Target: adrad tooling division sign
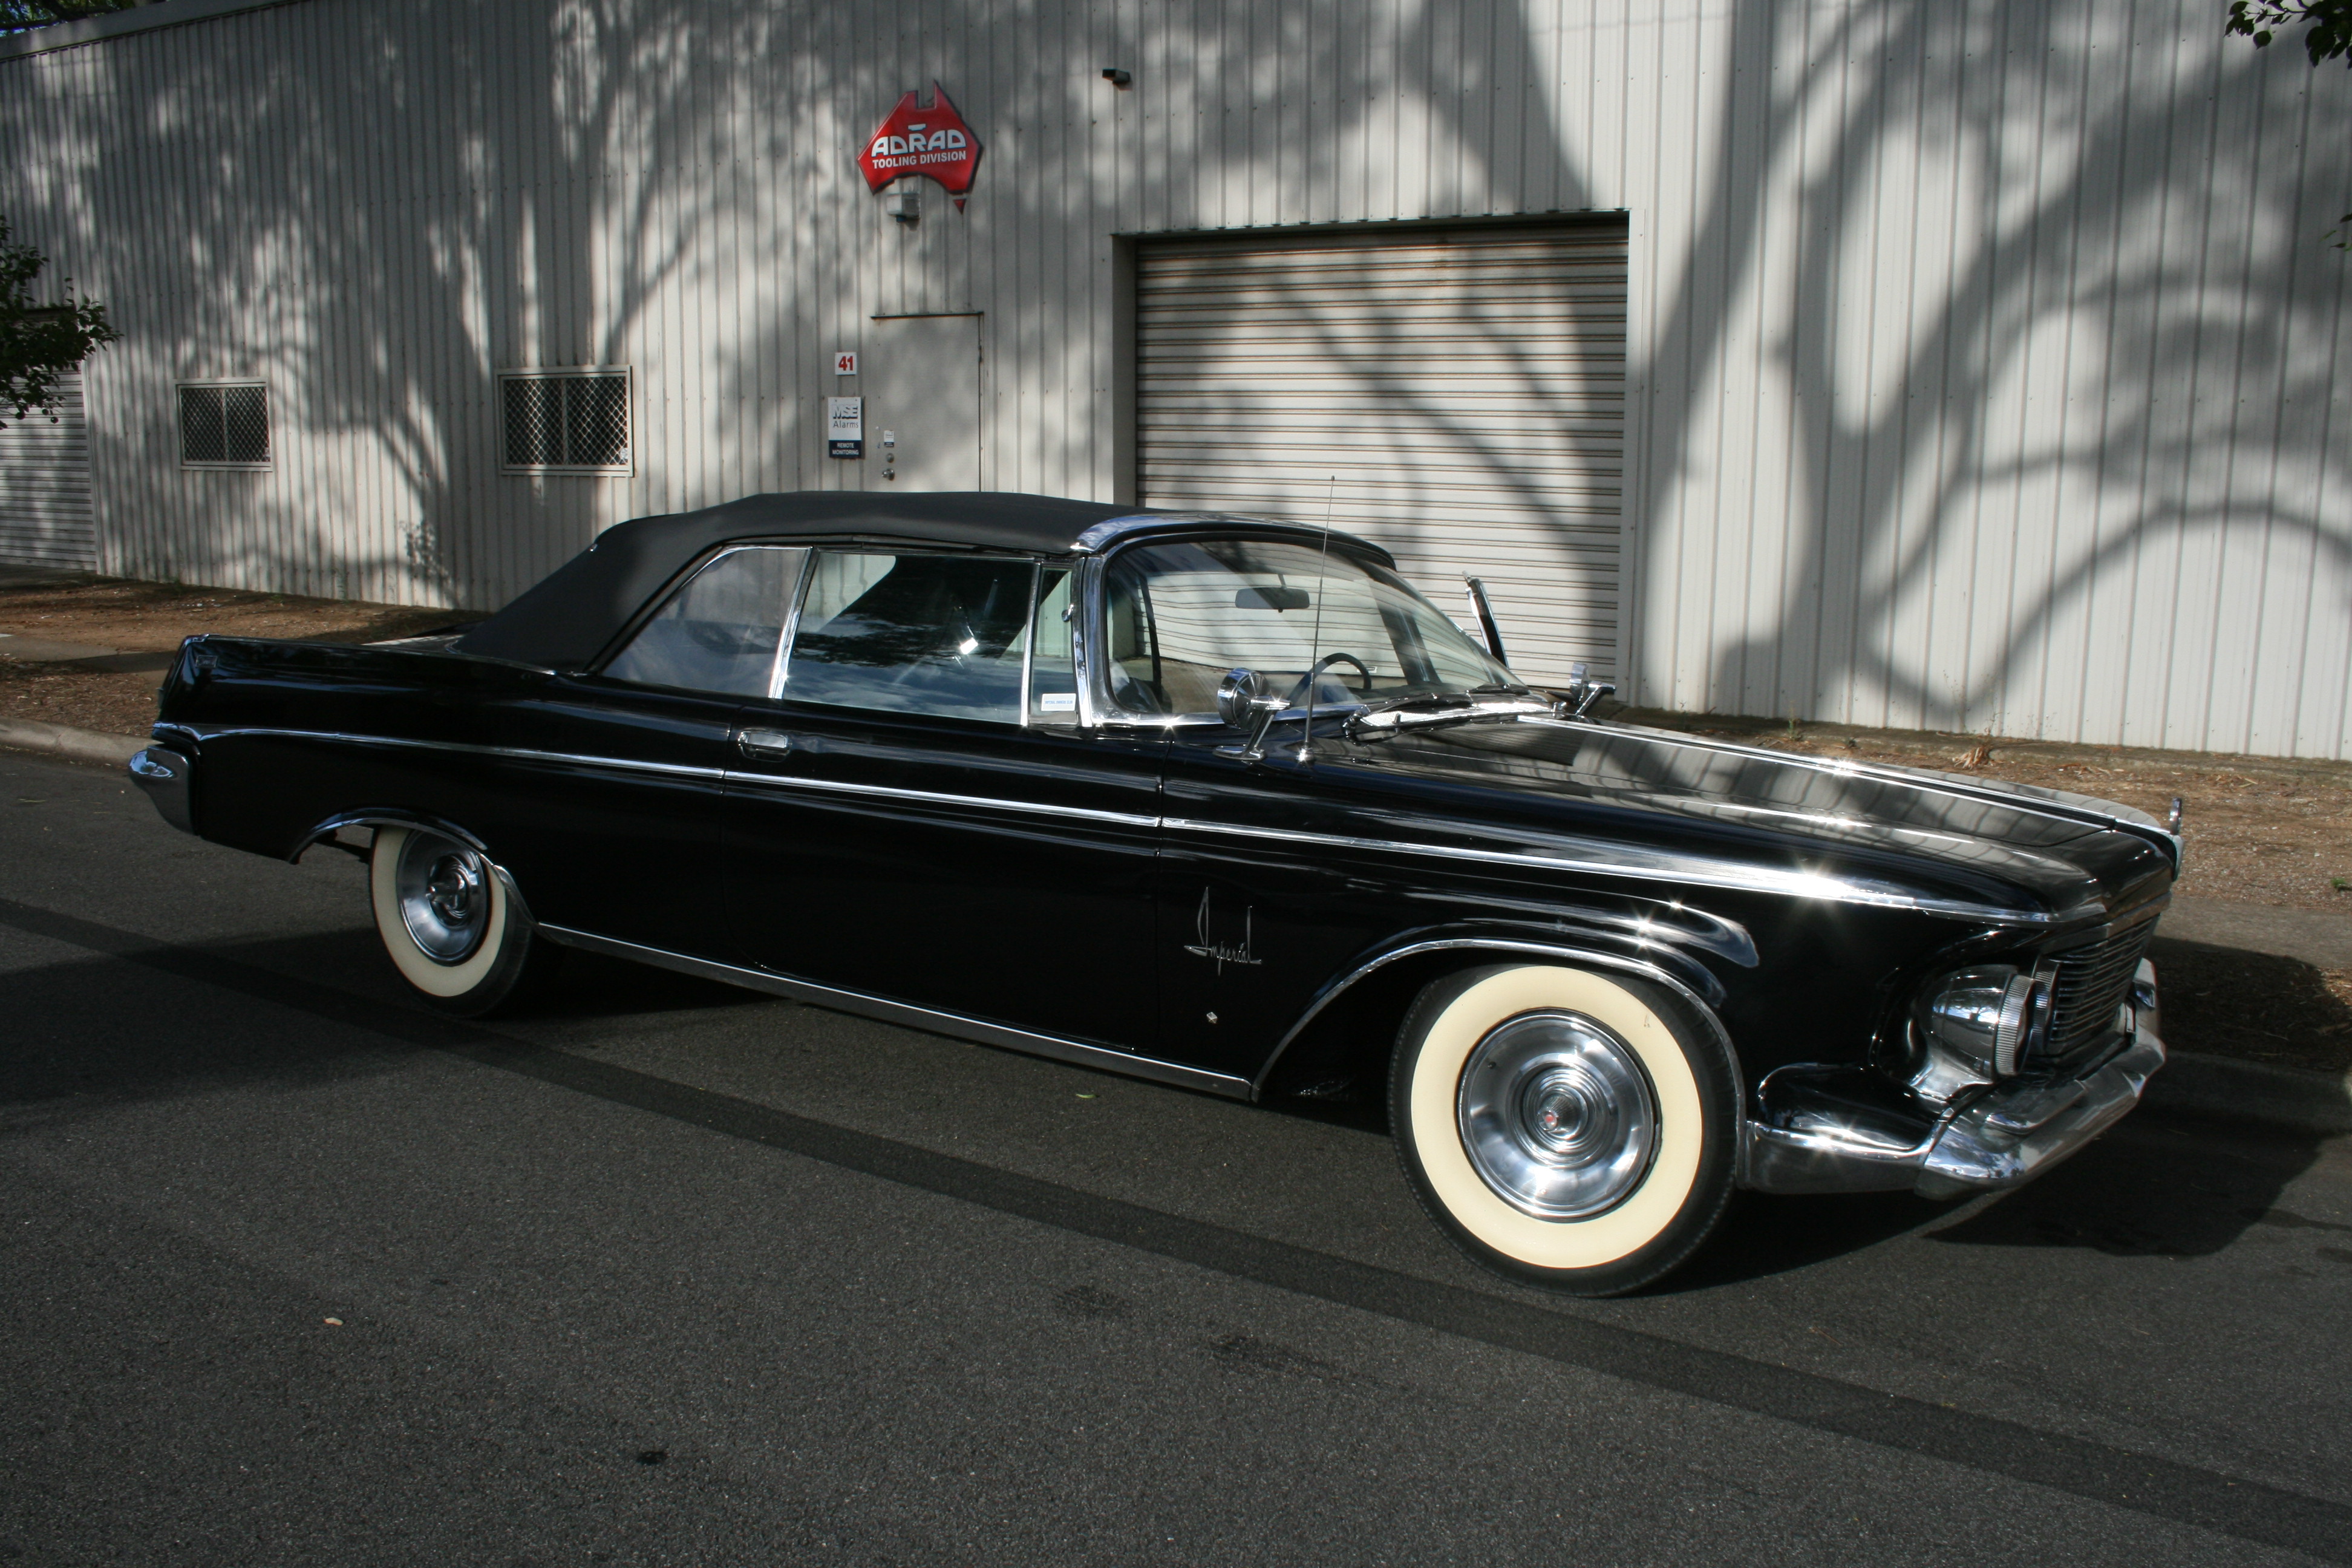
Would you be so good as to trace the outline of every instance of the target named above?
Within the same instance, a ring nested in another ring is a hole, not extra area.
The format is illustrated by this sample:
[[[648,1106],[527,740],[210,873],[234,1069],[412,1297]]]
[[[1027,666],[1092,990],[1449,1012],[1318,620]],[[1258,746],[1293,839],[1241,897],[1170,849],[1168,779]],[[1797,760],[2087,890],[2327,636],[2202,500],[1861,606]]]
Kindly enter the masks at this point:
[[[980,142],[935,79],[931,89],[932,105],[924,107],[919,92],[909,90],[867,141],[857,161],[872,190],[877,191],[896,179],[914,175],[930,178],[942,185],[961,209],[983,151]]]

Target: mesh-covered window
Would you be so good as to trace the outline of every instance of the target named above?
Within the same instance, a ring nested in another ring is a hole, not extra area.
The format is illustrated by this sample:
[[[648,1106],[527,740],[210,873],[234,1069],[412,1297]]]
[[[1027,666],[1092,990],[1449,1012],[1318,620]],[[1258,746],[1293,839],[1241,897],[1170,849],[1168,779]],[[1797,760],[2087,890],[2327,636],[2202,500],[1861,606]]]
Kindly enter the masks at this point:
[[[189,468],[264,468],[269,465],[271,456],[266,385],[259,383],[184,384],[178,387],[182,464]]]
[[[629,473],[632,468],[630,372],[622,368],[587,371],[523,372],[500,376],[504,466],[509,471],[610,473]]]

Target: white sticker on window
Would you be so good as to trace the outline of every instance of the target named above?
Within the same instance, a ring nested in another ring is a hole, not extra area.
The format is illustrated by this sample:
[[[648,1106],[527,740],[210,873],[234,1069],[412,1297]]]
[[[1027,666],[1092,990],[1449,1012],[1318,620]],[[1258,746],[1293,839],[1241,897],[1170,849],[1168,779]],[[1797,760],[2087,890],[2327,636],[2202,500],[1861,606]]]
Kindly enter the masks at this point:
[[[1076,705],[1076,693],[1041,693],[1038,698],[1038,710],[1042,712],[1075,712]]]

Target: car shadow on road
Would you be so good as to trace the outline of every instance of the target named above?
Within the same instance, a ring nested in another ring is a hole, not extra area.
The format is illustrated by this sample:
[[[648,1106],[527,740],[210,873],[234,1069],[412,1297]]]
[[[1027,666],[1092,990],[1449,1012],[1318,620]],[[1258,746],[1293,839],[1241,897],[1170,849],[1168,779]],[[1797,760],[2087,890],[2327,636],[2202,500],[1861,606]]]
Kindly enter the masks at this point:
[[[1948,1246],[2080,1247],[2116,1256],[2200,1257],[2231,1247],[2252,1226],[2304,1224],[2278,1204],[2288,1184],[2317,1159],[2320,1141],[2315,1135],[2206,1123],[2142,1111],[2060,1167],[2014,1192],[1975,1201],[1933,1202],[1903,1192],[1811,1197],[1740,1193],[1709,1244],[1688,1265],[1645,1293],[1668,1295],[1724,1286],[1816,1267],[1909,1234]]]
[[[296,1087],[378,1070],[425,1047],[397,1029],[379,1031],[313,1011],[319,986],[392,1015],[414,1016],[426,1012],[398,977],[372,929],[361,928],[170,950],[172,967],[94,954],[11,972],[0,1016],[0,1107],[94,1098],[111,1100],[195,1093],[268,1081]],[[764,1003],[759,994],[636,964],[570,952],[558,987],[523,1017],[625,1016]],[[206,963],[217,963],[218,985],[206,984]],[[495,1033],[501,1020],[492,1016],[480,1025]]]
[[[2200,1257],[2224,1250],[2256,1224],[2282,1224],[2280,1200],[2289,1184],[2319,1158],[2321,1137],[2280,1128],[2240,1127],[2142,1110],[2058,1170],[2025,1187],[1927,1234],[1930,1239],[1948,1245],[2081,1247],[2117,1256]]]

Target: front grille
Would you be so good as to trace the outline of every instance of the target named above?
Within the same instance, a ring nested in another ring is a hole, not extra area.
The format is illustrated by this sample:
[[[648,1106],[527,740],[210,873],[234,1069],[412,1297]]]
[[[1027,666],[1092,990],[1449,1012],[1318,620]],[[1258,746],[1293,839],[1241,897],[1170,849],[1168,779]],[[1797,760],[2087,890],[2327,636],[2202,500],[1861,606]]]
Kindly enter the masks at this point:
[[[2051,1020],[2045,1045],[2040,1054],[2047,1060],[2063,1062],[2108,1032],[2154,933],[2157,921],[2147,919],[2092,944],[2053,956],[2057,971]]]

